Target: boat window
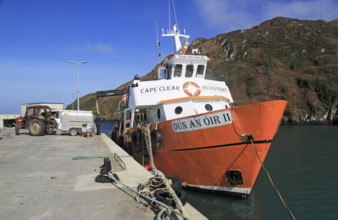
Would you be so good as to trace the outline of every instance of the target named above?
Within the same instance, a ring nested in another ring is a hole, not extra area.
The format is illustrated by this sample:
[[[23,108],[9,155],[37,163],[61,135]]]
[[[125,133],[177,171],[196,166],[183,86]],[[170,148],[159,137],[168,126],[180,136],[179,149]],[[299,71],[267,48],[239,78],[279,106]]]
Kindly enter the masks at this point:
[[[181,64],[177,64],[174,68],[174,77],[181,77],[182,71],[182,65]]]
[[[189,64],[189,65],[186,66],[186,70],[185,77],[190,77],[188,78],[192,77],[194,69],[194,65]]]
[[[161,110],[159,109],[157,109],[157,116],[160,121],[161,115]]]
[[[205,66],[206,65],[198,65],[196,73],[196,77],[203,77]]]
[[[158,69],[158,78],[161,79],[167,79],[168,77],[168,73],[167,75],[168,71],[167,73],[167,68],[162,68],[164,67]]]
[[[206,104],[205,107],[206,110],[208,111],[212,111],[213,109],[213,108],[210,104]]]
[[[175,113],[177,114],[181,114],[183,110],[184,109],[180,106],[177,106],[175,109]]]

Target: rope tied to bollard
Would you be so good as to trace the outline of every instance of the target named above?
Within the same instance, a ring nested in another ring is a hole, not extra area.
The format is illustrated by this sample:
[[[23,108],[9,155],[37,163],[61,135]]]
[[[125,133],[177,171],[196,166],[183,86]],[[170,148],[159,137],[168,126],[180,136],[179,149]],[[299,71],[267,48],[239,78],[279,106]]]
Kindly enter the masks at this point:
[[[153,173],[155,176],[155,178],[157,178],[161,179],[164,185],[165,185],[164,190],[169,193],[175,204],[177,209],[178,209],[184,219],[190,219],[188,215],[185,210],[181,201],[177,196],[174,190],[172,189],[170,181],[165,176],[161,171],[157,170],[155,164],[152,149],[150,125],[145,126],[147,127],[142,128],[142,131],[144,135],[145,139],[146,146],[149,157],[149,164],[152,169]],[[145,192],[146,194],[150,194],[154,195],[154,193],[148,191],[150,190],[148,181],[143,187],[140,183],[140,188],[143,189],[139,192]],[[165,211],[160,209],[160,213]]]

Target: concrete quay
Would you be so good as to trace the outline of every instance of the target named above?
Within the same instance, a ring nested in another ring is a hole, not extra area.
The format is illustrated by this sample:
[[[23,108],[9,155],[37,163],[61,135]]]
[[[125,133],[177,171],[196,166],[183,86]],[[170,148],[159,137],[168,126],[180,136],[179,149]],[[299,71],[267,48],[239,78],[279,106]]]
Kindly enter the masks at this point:
[[[152,175],[105,135],[89,137],[73,137],[66,135],[58,135],[35,137],[24,134],[16,136],[13,128],[1,130],[0,136],[0,219],[29,219],[33,220],[44,219],[148,219],[155,219],[155,213],[134,200],[137,195],[121,184],[101,183],[95,182],[95,177],[100,173],[100,167],[103,163],[102,157],[110,157],[113,169],[120,179],[121,183],[130,187],[135,190],[138,184],[146,182]],[[186,203],[184,207],[191,219],[207,219],[190,205]],[[115,152],[125,164],[127,169],[123,170],[113,157]]]

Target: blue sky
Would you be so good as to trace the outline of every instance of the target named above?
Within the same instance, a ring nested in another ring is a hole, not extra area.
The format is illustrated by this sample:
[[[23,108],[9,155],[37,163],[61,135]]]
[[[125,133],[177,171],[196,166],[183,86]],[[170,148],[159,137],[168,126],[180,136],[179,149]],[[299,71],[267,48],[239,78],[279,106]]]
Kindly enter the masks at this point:
[[[86,61],[89,63],[80,65],[80,96],[102,90],[114,89],[125,82],[132,79],[135,74],[144,75],[153,69],[157,62],[156,33],[156,21],[159,29],[168,29],[168,0],[0,0],[0,114],[20,113],[20,103],[41,102],[60,102],[67,105],[76,99],[77,83],[77,74],[76,65],[67,62],[71,60],[80,61]],[[272,18],[279,16],[313,20],[322,19],[328,21],[338,18],[338,0],[258,0],[254,1],[246,0],[174,0],[179,28],[186,29],[191,38],[190,43],[194,38],[201,37],[208,38],[237,29],[246,29]],[[160,37],[162,58],[172,52],[172,44],[171,39]],[[172,13],[170,23],[174,22]]]

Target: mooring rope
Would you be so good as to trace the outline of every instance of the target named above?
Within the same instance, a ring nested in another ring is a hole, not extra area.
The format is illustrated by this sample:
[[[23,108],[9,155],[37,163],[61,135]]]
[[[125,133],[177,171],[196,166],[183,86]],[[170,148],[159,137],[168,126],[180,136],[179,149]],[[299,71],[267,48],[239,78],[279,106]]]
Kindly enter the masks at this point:
[[[266,174],[270,182],[277,194],[280,200],[289,213],[292,219],[295,220],[297,220],[296,219],[291,210],[287,205],[282,196],[279,190],[272,179],[272,178],[264,164],[258,153],[258,151],[254,143],[254,139],[252,134],[244,134],[241,136],[247,136],[251,143],[254,149],[258,159],[260,162],[262,166],[262,167]]]
[[[247,142],[242,138],[246,137],[248,142],[249,139],[251,143],[252,144],[259,161],[260,161],[261,165],[267,176],[271,184],[275,190],[280,200],[285,208],[286,208],[290,215],[293,220],[297,220],[296,219],[291,210],[287,205],[282,196],[276,185],[274,183],[271,176],[268,171],[260,157],[258,153],[258,151],[254,143],[254,138],[253,134],[243,132],[240,126],[240,124],[236,115],[235,108],[235,106],[233,106],[233,126],[236,134],[239,135],[240,138],[243,142]],[[241,135],[238,134],[235,127],[234,123],[237,123],[237,125],[241,133]]]
[[[150,127],[149,123],[145,128],[142,129],[142,131],[145,137],[145,140],[148,153],[150,162],[149,162],[154,174],[157,177],[159,177],[164,180],[163,181],[170,195],[173,199],[176,205],[176,207],[180,212],[183,215],[184,219],[190,219],[183,206],[181,201],[177,196],[175,192],[170,185],[170,181],[167,179],[163,173],[157,170],[155,165],[153,156],[152,147]]]

